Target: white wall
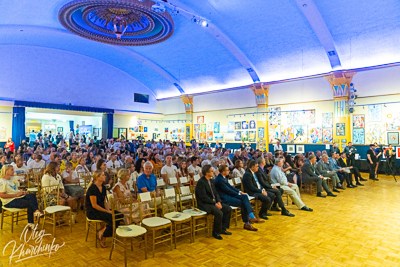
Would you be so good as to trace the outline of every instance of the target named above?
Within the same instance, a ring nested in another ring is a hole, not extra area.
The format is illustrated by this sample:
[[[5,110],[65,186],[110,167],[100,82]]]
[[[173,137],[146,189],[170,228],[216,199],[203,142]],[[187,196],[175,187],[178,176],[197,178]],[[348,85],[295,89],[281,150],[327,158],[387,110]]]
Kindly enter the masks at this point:
[[[0,106],[0,141],[2,142],[7,141],[7,139],[12,137],[12,114],[13,110],[12,107],[6,106]]]

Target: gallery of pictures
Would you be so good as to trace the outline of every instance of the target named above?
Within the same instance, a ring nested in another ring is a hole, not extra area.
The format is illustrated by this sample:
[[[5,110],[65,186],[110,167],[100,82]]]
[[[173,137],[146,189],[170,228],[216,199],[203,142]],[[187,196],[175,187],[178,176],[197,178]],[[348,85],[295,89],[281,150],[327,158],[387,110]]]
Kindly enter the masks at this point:
[[[261,0],[244,1],[134,0],[21,0],[17,1],[0,1],[0,41],[0,266],[174,266],[399,266],[400,215],[397,201],[400,188],[400,3],[396,0],[375,1],[345,0],[322,1],[302,0],[277,1]]]

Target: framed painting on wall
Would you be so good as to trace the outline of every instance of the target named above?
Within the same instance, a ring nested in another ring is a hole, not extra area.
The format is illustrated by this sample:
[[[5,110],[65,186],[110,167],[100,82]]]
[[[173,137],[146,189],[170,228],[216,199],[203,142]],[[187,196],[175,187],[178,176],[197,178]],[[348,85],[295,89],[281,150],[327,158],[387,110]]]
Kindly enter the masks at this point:
[[[336,123],[336,135],[339,136],[345,136],[345,123]]]
[[[287,145],[287,152],[291,154],[295,153],[295,145]]]
[[[63,132],[63,127],[57,127],[57,132]]]
[[[399,159],[400,159],[400,147],[396,147],[396,158]]]
[[[387,135],[388,144],[397,145],[399,144],[399,132],[388,132]]]
[[[353,129],[353,143],[356,144],[364,144],[365,142],[365,132],[364,128],[359,128],[361,129]]]
[[[353,128],[364,128],[365,126],[365,115],[353,115]]]
[[[99,137],[99,128],[93,128],[93,133],[94,137]],[[63,127],[58,127],[61,128]],[[62,130],[61,131],[62,133]]]
[[[304,153],[305,149],[304,150],[304,145],[297,145],[296,148],[296,153]]]
[[[260,138],[264,138],[264,129],[265,128],[261,127],[259,128],[258,129],[258,137]]]
[[[249,124],[249,129],[256,129],[256,122],[253,120],[251,120]]]
[[[197,116],[197,123],[200,124],[204,123],[204,116]]]
[[[234,126],[234,122],[230,122],[232,121],[228,122],[228,127],[227,132],[229,133],[233,133],[235,128]]]
[[[235,122],[235,130],[241,130],[242,128],[242,123],[240,122]]]

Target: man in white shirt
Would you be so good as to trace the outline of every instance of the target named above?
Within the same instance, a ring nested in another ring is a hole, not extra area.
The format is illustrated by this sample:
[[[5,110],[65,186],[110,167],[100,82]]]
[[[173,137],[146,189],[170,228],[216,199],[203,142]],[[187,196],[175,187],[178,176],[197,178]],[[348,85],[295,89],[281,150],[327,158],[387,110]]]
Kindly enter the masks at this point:
[[[25,163],[24,162],[23,158],[20,157],[16,159],[16,163],[14,167],[14,175],[19,176],[23,176],[27,174],[29,170],[27,166],[23,164]]]
[[[119,168],[121,167],[120,163],[117,159],[117,157],[115,153],[111,153],[110,158],[110,159],[107,163],[106,165],[108,170],[110,168],[116,169],[114,168]]]
[[[113,145],[114,151],[115,151],[119,149],[120,149],[121,145],[121,142],[119,140],[118,138],[116,142],[115,141]]]
[[[191,164],[188,168],[188,171],[189,175],[193,181],[196,177],[196,179],[199,179],[201,174],[202,174],[202,170],[198,165],[198,158],[196,157],[191,157]]]
[[[34,169],[41,168],[45,168],[45,161],[42,160],[42,155],[36,155],[36,159],[35,160],[30,162],[28,166],[28,168],[29,170]]]
[[[183,140],[181,140],[181,142],[179,144],[178,148],[182,150],[186,150],[186,146]]]
[[[172,157],[171,155],[167,155],[166,158],[166,165],[163,166],[161,170],[161,175],[163,179],[166,184],[169,184],[169,179],[172,178],[176,178],[177,176],[177,171],[178,171],[177,167],[172,164]]]
[[[282,151],[283,153],[283,148],[280,144],[280,143],[279,139],[276,144],[274,146],[274,152],[278,151]]]

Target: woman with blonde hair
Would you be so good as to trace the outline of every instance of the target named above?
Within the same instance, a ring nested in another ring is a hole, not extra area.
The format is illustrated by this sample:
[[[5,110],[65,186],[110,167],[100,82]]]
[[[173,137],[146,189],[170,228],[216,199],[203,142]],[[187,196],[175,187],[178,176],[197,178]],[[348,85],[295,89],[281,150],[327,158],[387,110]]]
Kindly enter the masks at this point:
[[[28,225],[32,230],[34,226],[34,217],[39,217],[43,215],[38,209],[38,205],[36,197],[34,194],[29,194],[25,191],[19,190],[19,182],[16,176],[14,176],[14,169],[12,165],[6,165],[2,167],[0,175],[0,200],[2,201],[2,205],[7,208],[12,208],[27,209]]]
[[[130,187],[128,182],[130,178],[130,171],[127,169],[120,169],[117,175],[119,179],[112,189],[114,199],[118,199],[122,204],[126,204],[126,199],[129,198],[132,202],[132,214],[130,217],[130,210],[127,208],[119,211],[124,214],[124,218],[125,224],[138,223],[140,222],[140,218],[139,207],[138,203],[133,197],[131,193],[132,189]],[[142,207],[142,211],[144,214],[148,214],[149,207],[146,208]]]
[[[101,247],[105,248],[106,246],[104,242],[106,237],[111,237],[113,234],[113,227],[112,212],[108,206],[107,201],[107,193],[106,188],[104,184],[106,178],[104,170],[97,169],[93,174],[93,182],[86,192],[86,202],[87,218],[94,220],[102,220],[107,223],[105,227],[99,231],[98,239],[99,237]],[[116,219],[123,218],[124,215],[116,211]],[[116,227],[118,228],[120,220],[116,220]]]
[[[76,166],[75,170],[78,174],[81,173],[88,173],[90,172],[86,165],[86,158],[84,157],[82,157],[78,159],[79,164]]]
[[[72,210],[75,210],[75,203],[74,199],[67,194],[65,192],[64,187],[61,176],[58,174],[60,168],[58,163],[56,162],[50,162],[47,166],[45,170],[44,174],[42,178],[42,187],[59,185],[59,200],[57,204],[56,201],[56,196],[52,194],[47,194],[46,197],[46,202],[51,204],[49,205],[58,205],[67,206],[71,207]]]

